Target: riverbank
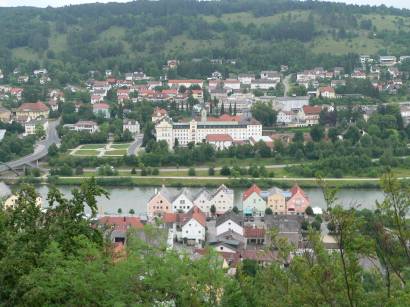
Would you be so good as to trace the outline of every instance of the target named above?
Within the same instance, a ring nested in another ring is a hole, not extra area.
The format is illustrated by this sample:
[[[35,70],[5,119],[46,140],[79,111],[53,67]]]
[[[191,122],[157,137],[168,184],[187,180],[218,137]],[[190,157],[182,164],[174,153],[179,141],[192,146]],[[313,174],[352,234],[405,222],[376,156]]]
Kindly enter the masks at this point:
[[[145,187],[154,187],[163,185],[173,187],[215,187],[224,184],[232,188],[244,188],[248,187],[255,182],[263,188],[268,188],[274,186],[285,188],[291,187],[294,183],[298,183],[302,188],[317,188],[319,185],[316,178],[254,178],[250,177],[242,178],[236,178],[217,176],[183,176],[129,176],[95,176],[99,185],[104,186]],[[379,178],[327,178],[323,180],[331,187],[349,189],[380,189]],[[85,176],[65,177],[18,178],[14,179],[8,178],[3,181],[13,184],[21,182],[27,182],[35,184],[73,185],[78,185],[83,181],[92,176],[86,174]],[[404,182],[408,182],[408,178],[400,178]]]

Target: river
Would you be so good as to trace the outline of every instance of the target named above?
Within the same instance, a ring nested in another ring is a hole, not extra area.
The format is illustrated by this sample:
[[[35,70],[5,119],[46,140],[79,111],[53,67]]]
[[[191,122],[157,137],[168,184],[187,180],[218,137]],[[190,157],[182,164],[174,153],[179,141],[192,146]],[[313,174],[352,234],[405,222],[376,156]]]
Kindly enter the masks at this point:
[[[120,207],[123,213],[127,213],[130,209],[134,210],[137,215],[145,215],[147,202],[154,194],[157,188],[153,187],[132,187],[128,188],[122,187],[104,187],[110,194],[109,199],[103,198],[98,199],[100,213],[115,214]],[[384,197],[382,191],[375,189],[341,189],[338,194],[338,200],[344,207],[348,207],[352,205],[360,205],[360,208],[376,209],[375,201],[382,201]],[[305,192],[308,196],[311,202],[311,206],[325,208],[326,206],[321,189],[316,188],[305,188]],[[244,189],[235,189],[235,204],[241,209],[241,197]],[[37,190],[42,197],[44,204],[48,190],[48,186],[40,186]],[[59,186],[60,190],[66,195],[70,195],[70,191],[74,188],[70,186]],[[198,188],[191,188],[190,191],[194,196],[200,189]],[[170,192],[176,194],[179,190],[176,188],[169,188]]]

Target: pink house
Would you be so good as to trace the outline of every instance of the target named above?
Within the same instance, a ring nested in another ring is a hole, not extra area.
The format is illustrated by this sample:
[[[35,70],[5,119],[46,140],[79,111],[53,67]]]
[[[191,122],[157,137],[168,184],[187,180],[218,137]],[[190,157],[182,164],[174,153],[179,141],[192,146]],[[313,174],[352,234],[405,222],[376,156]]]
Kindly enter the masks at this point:
[[[310,204],[309,199],[308,197],[300,187],[296,184],[295,184],[290,191],[291,195],[286,204],[287,208],[288,214],[304,214],[304,213],[306,209]]]
[[[171,193],[164,187],[163,187],[148,201],[147,208],[147,214],[150,219],[151,219],[156,216],[162,217],[163,216],[167,213],[171,213],[173,212],[172,208],[172,204],[173,198]]]

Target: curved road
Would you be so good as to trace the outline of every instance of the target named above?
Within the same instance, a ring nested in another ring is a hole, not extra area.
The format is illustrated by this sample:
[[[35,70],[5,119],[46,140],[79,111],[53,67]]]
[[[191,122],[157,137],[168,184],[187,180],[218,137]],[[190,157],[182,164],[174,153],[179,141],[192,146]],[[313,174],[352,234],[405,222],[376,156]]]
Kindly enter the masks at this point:
[[[60,141],[56,128],[59,124],[59,120],[55,121],[50,121],[48,127],[47,132],[46,139],[41,141],[37,143],[36,147],[33,153],[17,160],[4,163],[12,168],[12,169],[20,167],[37,161],[47,156],[48,152],[48,148],[53,144],[58,144]],[[4,172],[10,170],[6,165],[0,165],[0,172]]]

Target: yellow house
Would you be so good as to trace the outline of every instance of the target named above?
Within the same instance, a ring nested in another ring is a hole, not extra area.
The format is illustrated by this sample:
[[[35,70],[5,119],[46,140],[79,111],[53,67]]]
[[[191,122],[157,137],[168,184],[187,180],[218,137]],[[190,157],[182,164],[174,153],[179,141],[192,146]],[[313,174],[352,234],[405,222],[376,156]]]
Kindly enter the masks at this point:
[[[271,208],[273,214],[286,214],[287,210],[286,205],[286,199],[285,192],[282,190],[278,188],[275,187],[268,190],[267,205],[268,208]]]
[[[47,106],[42,102],[38,101],[40,102],[32,103],[23,103],[16,111],[16,116],[18,121],[27,121],[27,119],[36,119],[40,117],[44,118],[48,118],[49,110]]]

